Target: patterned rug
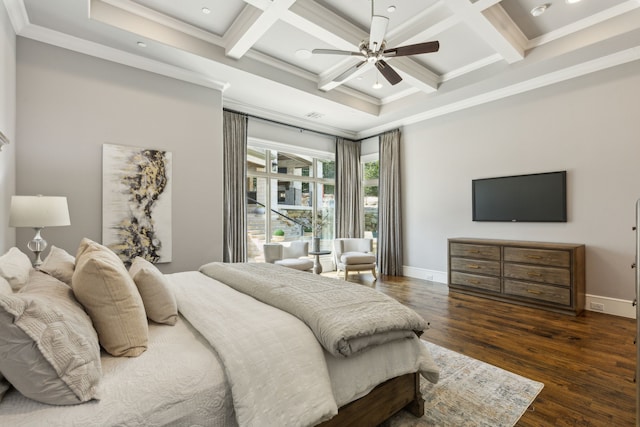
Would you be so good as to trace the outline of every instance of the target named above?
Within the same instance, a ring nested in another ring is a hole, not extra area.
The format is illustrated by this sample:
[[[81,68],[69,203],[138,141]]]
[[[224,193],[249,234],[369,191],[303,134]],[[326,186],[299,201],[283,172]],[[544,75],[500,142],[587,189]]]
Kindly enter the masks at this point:
[[[436,345],[423,341],[430,351],[436,363],[441,369],[439,383],[434,385],[422,378],[421,385],[422,394],[425,401],[425,414],[420,420],[403,411],[382,425],[386,427],[421,427],[425,426],[480,427],[514,426],[543,388],[543,384]]]

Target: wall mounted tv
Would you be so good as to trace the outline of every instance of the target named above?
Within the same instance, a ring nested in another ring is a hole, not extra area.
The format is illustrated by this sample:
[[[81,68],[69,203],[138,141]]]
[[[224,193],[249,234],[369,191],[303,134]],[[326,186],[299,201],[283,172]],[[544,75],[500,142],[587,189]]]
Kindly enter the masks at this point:
[[[566,195],[566,171],[553,172],[513,176],[478,179],[472,180],[473,221],[541,222],[567,222]]]

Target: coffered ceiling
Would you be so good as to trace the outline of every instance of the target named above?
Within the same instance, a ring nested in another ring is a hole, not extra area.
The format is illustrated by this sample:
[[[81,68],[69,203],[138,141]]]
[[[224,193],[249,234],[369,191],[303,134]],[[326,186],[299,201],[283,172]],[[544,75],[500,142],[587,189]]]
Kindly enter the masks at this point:
[[[640,59],[640,0],[584,0],[574,3],[564,0],[374,0],[300,0],[3,0],[18,35],[214,88],[222,89],[225,107],[305,127],[355,138],[362,138],[395,127],[424,120],[586,74]],[[385,59],[402,77],[401,83],[391,86],[372,64],[366,64],[344,81],[336,82],[337,76],[361,60],[356,56],[310,54],[313,49],[357,50],[362,40],[368,40],[372,13],[390,18],[385,38],[387,48],[439,40],[439,52]],[[532,8],[546,6],[544,13],[533,17]],[[372,88],[377,81],[382,87]]]

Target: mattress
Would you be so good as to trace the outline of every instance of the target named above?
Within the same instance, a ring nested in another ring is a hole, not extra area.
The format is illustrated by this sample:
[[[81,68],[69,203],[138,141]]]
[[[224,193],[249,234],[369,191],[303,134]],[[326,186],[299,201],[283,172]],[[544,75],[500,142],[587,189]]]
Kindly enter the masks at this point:
[[[130,427],[175,426],[195,427],[200,426],[223,427],[236,426],[231,395],[222,367],[215,352],[203,338],[187,321],[180,317],[175,326],[149,324],[149,349],[137,358],[116,358],[103,353],[102,360],[103,377],[100,384],[100,400],[72,406],[55,406],[43,404],[24,397],[14,389],[10,390],[0,402],[0,426],[24,427],[59,426],[126,426]]]

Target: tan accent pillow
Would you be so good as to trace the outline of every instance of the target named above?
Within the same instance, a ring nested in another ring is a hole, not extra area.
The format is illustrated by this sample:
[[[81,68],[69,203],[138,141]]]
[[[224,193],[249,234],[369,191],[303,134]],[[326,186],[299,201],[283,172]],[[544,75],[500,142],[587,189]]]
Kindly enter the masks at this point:
[[[92,320],[102,346],[107,352],[114,356],[137,357],[147,349],[148,339],[148,325],[142,300],[134,282],[120,258],[108,248],[86,238],[81,241],[76,257],[76,265],[72,280],[72,286],[75,296],[85,308]]]
[[[71,281],[75,266],[75,258],[64,250],[52,245],[50,251],[50,252],[43,262],[39,267],[39,270],[48,274],[69,285],[71,285]]]
[[[176,299],[168,281],[155,265],[141,257],[136,257],[130,267],[129,272],[135,283],[142,298],[147,317],[151,320],[157,323],[173,325],[177,322],[178,316],[178,312]]]
[[[73,405],[96,398],[97,387],[102,375],[98,338],[89,317],[74,297],[70,287],[51,276],[34,270],[27,285],[19,292],[8,295],[0,295],[0,370],[11,384],[26,397],[45,403],[59,405]]]
[[[29,278],[29,274],[33,268],[29,257],[22,252],[16,247],[12,247],[9,251],[0,257],[0,276],[7,280],[15,292],[26,284]]]

